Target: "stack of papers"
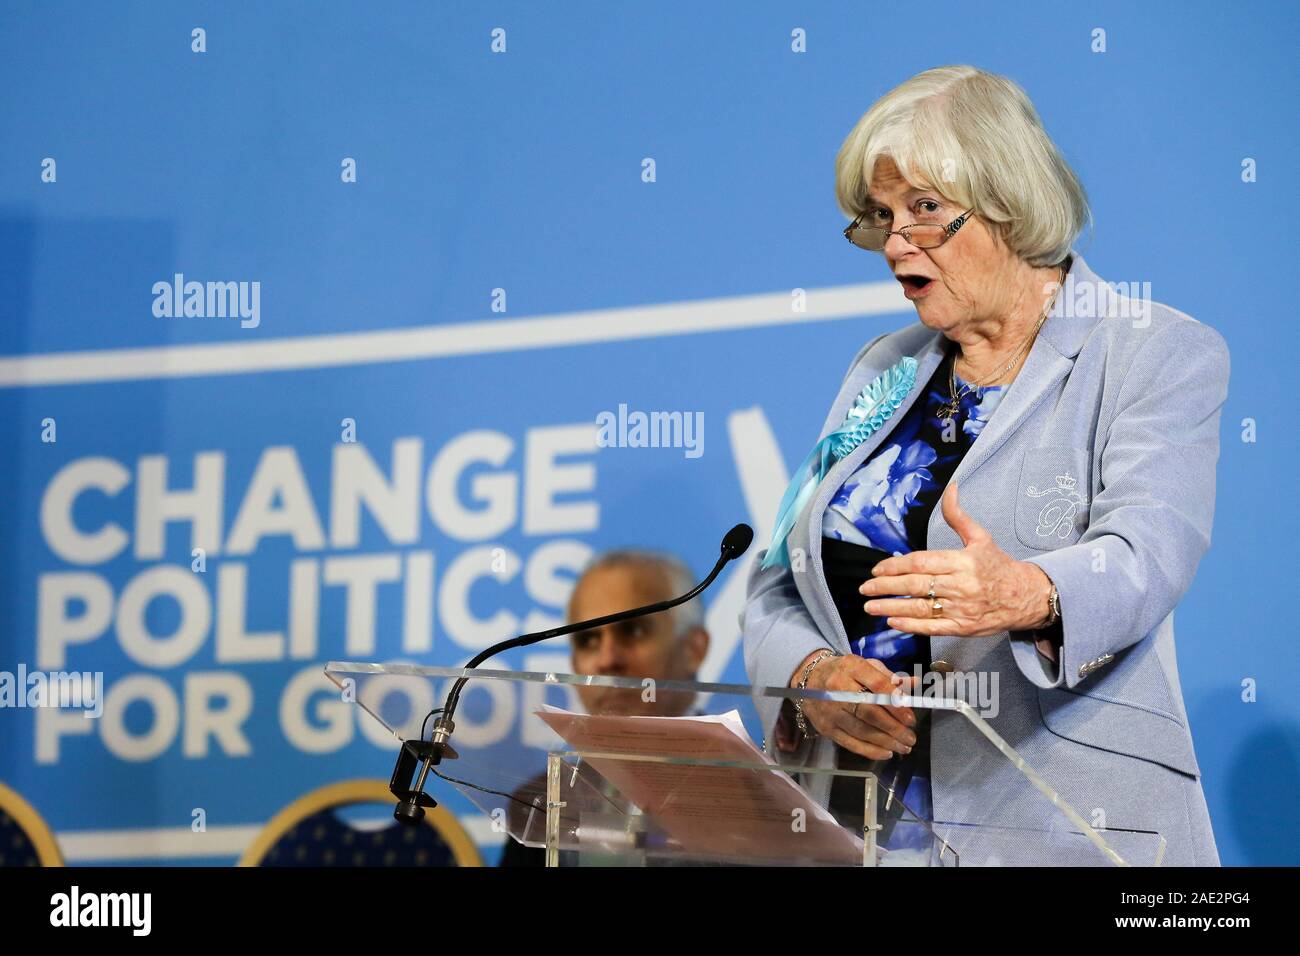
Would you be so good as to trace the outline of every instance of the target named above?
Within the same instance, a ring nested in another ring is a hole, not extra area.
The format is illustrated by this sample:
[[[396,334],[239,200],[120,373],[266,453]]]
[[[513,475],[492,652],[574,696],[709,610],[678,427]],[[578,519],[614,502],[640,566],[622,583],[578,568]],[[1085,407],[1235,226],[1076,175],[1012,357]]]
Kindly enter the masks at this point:
[[[675,840],[686,854],[736,861],[862,865],[863,841],[841,825],[747,736],[738,711],[717,715],[676,717],[587,715],[547,706],[537,713],[573,750],[583,752],[583,760]],[[672,762],[677,758],[692,761],[726,761],[740,766]]]

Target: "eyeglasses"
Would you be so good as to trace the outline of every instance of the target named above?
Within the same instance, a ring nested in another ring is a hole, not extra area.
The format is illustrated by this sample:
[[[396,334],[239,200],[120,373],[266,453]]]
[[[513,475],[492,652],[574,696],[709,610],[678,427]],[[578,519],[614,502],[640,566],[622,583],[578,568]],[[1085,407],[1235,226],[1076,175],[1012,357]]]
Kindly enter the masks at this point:
[[[888,230],[872,226],[861,225],[861,220],[867,213],[863,211],[844,231],[845,237],[855,245],[866,250],[878,252],[883,250],[890,235],[899,234],[910,244],[923,249],[937,248],[954,235],[975,212],[972,208],[947,225],[918,223],[905,226],[898,230]]]

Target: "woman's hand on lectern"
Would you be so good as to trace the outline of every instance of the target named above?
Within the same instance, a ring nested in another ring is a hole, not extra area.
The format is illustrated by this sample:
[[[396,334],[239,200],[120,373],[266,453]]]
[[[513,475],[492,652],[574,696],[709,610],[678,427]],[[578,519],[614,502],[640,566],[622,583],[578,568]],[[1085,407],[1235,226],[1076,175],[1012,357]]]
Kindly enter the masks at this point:
[[[878,760],[910,752],[917,740],[912,728],[917,722],[911,707],[862,703],[854,704],[816,700],[803,700],[802,707],[806,720],[821,734],[843,747],[868,759]],[[902,674],[894,675],[881,661],[851,655],[825,658],[814,667],[808,677],[806,689],[887,694],[910,693],[916,678]],[[811,657],[798,668],[791,683],[794,687]]]

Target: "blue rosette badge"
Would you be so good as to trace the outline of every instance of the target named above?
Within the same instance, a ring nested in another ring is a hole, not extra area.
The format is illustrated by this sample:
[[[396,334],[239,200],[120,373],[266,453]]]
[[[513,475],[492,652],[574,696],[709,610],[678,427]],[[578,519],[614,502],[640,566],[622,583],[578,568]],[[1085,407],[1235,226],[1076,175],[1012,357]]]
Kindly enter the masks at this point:
[[[915,358],[909,356],[902,359],[875,378],[858,394],[841,425],[819,440],[795,472],[782,498],[772,538],[761,566],[765,569],[777,565],[790,566],[786,541],[800,513],[835,462],[847,456],[887,421],[901,404],[915,384],[918,364]]]

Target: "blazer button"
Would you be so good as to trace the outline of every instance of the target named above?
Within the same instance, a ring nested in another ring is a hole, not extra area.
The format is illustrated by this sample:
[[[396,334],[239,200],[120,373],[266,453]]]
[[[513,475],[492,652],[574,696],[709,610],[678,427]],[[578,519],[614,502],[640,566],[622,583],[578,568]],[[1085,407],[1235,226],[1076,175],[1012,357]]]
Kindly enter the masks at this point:
[[[1084,664],[1079,667],[1079,677],[1083,678],[1114,660],[1114,655],[1107,653],[1098,658]]]
[[[952,673],[956,670],[951,663],[945,660],[936,660],[931,663],[930,668],[931,671],[941,673]]]

